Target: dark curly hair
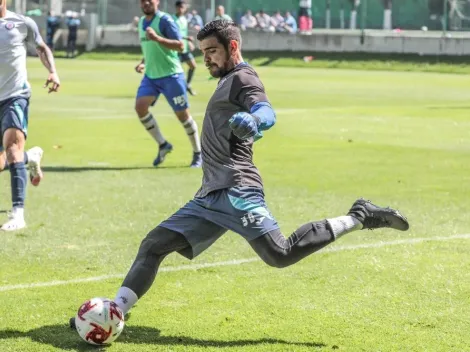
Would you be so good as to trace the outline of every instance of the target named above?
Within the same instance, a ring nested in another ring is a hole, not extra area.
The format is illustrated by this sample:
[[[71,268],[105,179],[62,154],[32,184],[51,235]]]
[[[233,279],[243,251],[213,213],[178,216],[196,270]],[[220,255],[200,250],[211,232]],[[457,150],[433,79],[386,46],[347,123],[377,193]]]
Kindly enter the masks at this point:
[[[228,52],[230,42],[233,40],[237,41],[241,45],[241,40],[242,42],[240,31],[235,22],[226,20],[216,20],[208,23],[198,32],[197,36],[197,40],[201,41],[209,37],[214,36],[225,48]]]

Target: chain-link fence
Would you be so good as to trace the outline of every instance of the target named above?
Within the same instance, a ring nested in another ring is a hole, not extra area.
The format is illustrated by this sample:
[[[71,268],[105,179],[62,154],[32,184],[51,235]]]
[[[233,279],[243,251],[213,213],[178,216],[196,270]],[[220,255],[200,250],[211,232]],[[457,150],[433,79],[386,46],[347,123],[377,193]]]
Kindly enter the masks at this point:
[[[355,29],[359,28],[374,29],[386,29],[407,30],[411,29],[434,30],[470,30],[470,0],[313,0],[308,11],[312,29],[321,28],[333,28]],[[109,25],[126,24],[132,22],[134,17],[141,15],[140,0],[9,0],[15,11],[26,12],[31,15],[45,14],[51,5],[60,8],[59,12],[74,11],[82,14],[87,13],[98,13],[100,24]],[[299,20],[299,0],[186,0],[190,5],[190,11],[196,10],[205,22],[209,21],[214,16],[216,6],[223,5],[226,11],[235,21],[240,22],[243,15],[249,8],[254,14],[262,10],[270,16],[279,11],[283,14],[287,11],[291,12],[295,18]],[[160,9],[171,14],[174,10],[174,0],[160,0]]]

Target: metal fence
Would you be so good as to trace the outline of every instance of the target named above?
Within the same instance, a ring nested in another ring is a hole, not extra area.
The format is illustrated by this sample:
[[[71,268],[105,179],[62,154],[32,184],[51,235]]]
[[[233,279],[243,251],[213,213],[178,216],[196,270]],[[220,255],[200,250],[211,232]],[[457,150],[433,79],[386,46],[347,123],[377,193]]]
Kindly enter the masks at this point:
[[[470,0],[313,0],[310,14],[313,21],[313,28],[356,28],[379,29],[418,29],[441,30],[470,30]],[[33,15],[47,12],[51,5],[60,8],[59,12],[74,11],[80,13],[98,13],[100,24],[123,24],[132,22],[133,18],[141,15],[139,0],[10,0],[14,9],[20,9]],[[205,21],[210,20],[215,12],[215,7],[219,5],[225,6],[226,12],[235,20],[239,20],[245,11],[250,8],[254,13],[262,9],[270,15],[278,10],[292,12],[296,17],[299,7],[299,0],[187,0],[192,9],[196,9]],[[175,0],[160,0],[160,7],[163,11],[173,13]]]

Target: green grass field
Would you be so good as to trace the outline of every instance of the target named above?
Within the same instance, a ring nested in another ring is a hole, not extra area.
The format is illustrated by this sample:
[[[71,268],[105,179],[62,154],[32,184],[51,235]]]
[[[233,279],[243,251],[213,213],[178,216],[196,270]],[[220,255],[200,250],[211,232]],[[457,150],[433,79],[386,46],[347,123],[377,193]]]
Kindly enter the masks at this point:
[[[173,254],[166,260],[154,286],[136,306],[122,336],[106,351],[465,351],[469,349],[470,298],[470,209],[470,81],[467,75],[427,73],[260,67],[259,72],[278,114],[278,122],[255,147],[255,159],[264,178],[268,203],[286,235],[308,221],[345,214],[356,198],[363,196],[377,203],[397,207],[410,218],[411,230],[403,233],[388,230],[355,232],[288,269],[274,269],[257,260],[247,242],[230,232],[192,262]],[[191,198],[201,183],[201,171],[187,168],[192,154],[187,137],[163,98],[153,110],[165,135],[176,148],[160,169],[150,167],[157,148],[133,114],[133,100],[140,77],[133,72],[134,61],[96,61],[84,60],[58,60],[63,87],[58,95],[48,95],[40,88],[46,76],[37,59],[30,62],[30,77],[34,90],[30,113],[29,146],[40,145],[45,151],[45,178],[39,188],[28,187],[27,212],[28,230],[1,234],[0,261],[0,351],[94,351],[66,326],[82,302],[93,296],[114,296],[146,233]],[[200,67],[194,83],[199,95],[191,100],[193,115],[201,124],[205,106],[216,84]],[[2,221],[10,206],[9,173],[1,174],[0,205]]]

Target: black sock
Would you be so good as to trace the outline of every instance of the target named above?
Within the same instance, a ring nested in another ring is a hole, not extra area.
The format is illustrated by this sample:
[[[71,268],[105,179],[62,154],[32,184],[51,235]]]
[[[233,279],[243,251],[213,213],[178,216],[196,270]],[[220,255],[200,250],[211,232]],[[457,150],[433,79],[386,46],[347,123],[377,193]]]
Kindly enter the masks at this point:
[[[194,73],[195,69],[190,68],[188,71],[187,80],[187,84],[190,85],[190,83],[192,80]]]
[[[24,207],[25,196],[25,192],[27,183],[27,174],[25,164],[24,162],[12,163],[9,168],[11,177],[11,187],[12,199],[13,207],[20,207],[20,208]]]

